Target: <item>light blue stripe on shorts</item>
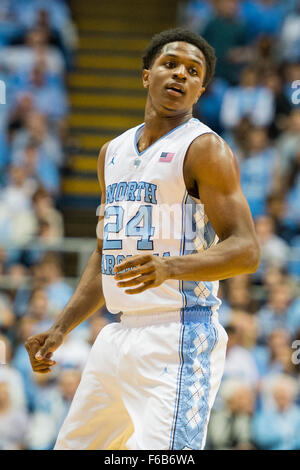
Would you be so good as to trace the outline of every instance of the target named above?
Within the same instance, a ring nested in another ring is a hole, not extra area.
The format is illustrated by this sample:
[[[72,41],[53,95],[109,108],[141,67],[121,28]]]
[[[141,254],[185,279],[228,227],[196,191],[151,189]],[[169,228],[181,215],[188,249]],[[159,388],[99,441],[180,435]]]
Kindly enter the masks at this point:
[[[178,387],[171,434],[170,441],[170,448],[178,450],[185,448],[200,450],[203,447],[205,439],[209,410],[208,400],[210,389],[210,379],[211,375],[210,364],[210,355],[217,341],[217,332],[214,324],[210,321],[209,308],[202,310],[202,323],[198,316],[195,312],[187,312],[183,311],[182,318],[182,329],[180,341],[180,354],[181,362],[179,368]]]

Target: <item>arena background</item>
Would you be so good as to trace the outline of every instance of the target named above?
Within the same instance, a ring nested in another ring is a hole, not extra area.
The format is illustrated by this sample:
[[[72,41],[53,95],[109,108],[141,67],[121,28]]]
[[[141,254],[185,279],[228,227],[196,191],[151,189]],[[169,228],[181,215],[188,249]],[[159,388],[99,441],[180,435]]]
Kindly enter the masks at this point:
[[[145,93],[141,83],[141,57],[143,50],[154,33],[182,24],[203,35],[215,48],[218,60],[215,78],[195,108],[195,116],[213,128],[230,144],[239,163],[242,186],[251,208],[262,252],[261,264],[256,275],[240,276],[220,283],[220,321],[226,328],[229,338],[225,372],[209,425],[207,449],[300,449],[300,383],[299,379],[300,337],[300,107],[300,8],[298,0],[185,0],[0,0],[0,363],[0,449],[51,449],[74,394],[91,346],[100,329],[108,322],[119,320],[104,309],[74,331],[55,355],[57,363],[50,374],[40,375],[32,373],[23,340],[48,328],[70,297],[90,254],[95,246],[96,212],[99,200],[96,166],[98,152],[104,142],[143,121]]]

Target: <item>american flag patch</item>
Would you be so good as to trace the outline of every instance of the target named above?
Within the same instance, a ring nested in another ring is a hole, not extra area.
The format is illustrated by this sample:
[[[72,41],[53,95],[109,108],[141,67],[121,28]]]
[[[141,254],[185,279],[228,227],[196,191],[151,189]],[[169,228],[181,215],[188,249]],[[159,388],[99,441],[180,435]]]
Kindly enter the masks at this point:
[[[160,162],[171,162],[175,154],[176,153],[162,152],[159,159]]]

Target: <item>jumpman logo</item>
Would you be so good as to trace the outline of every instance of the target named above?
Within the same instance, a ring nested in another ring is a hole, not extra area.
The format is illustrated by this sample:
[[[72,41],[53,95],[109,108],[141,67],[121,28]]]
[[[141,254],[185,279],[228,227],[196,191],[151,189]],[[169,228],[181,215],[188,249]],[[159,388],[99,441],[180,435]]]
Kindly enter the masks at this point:
[[[115,161],[114,161],[116,156],[113,156],[112,160],[108,163],[114,165]]]
[[[167,365],[166,365],[163,370],[163,372],[159,375],[163,376],[162,375],[168,374],[168,372]]]

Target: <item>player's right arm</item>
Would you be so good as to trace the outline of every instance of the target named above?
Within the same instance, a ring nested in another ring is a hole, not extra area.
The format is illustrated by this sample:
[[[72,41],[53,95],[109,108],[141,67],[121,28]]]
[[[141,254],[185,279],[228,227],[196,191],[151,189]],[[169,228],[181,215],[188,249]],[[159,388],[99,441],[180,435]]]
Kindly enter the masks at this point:
[[[62,343],[67,334],[93,314],[96,311],[104,305],[105,301],[102,288],[102,276],[101,272],[102,250],[102,240],[104,211],[101,208],[97,228],[97,245],[89,260],[76,289],[71,298],[50,329],[43,333],[30,337],[26,340],[25,345],[27,351],[31,362],[32,368],[35,372],[45,373],[50,372],[50,367],[56,363],[50,359],[52,354]],[[104,208],[105,198],[104,165],[106,151],[109,141],[101,149],[98,159],[98,178],[101,194],[101,207]]]

